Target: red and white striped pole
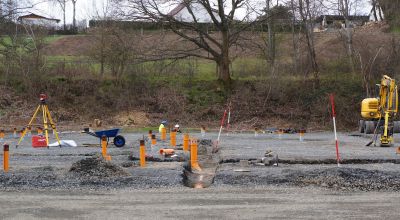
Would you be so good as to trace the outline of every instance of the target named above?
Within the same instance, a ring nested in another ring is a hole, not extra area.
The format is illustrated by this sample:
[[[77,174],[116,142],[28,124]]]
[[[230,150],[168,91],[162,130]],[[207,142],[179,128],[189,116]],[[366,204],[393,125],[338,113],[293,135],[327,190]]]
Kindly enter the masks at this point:
[[[334,132],[336,148],[336,154],[337,164],[339,168],[340,166],[340,159],[339,148],[337,135],[336,128],[336,123],[335,118],[336,116],[334,104],[334,94],[330,94],[330,100],[332,108],[332,116],[334,128]]]
[[[226,127],[227,132],[229,132],[230,124],[231,110],[231,104],[229,104],[228,111],[227,125],[227,129]],[[228,133],[227,134],[228,136]]]
[[[217,140],[217,143],[219,143],[220,137],[224,123],[226,116],[227,112],[226,108],[224,111],[223,118],[222,118],[219,132]]]

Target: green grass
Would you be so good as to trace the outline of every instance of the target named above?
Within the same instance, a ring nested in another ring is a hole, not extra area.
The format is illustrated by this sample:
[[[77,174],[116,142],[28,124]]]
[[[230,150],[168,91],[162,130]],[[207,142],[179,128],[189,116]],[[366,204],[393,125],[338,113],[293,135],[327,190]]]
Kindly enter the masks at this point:
[[[67,37],[66,35],[50,35],[52,36],[48,36],[44,38],[44,42],[48,44],[50,44],[60,39]]]

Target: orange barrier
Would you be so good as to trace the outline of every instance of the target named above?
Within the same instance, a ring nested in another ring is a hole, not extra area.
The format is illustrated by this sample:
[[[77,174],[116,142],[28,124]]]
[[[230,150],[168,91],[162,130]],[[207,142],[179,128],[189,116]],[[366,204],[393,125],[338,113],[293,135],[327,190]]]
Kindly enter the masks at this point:
[[[8,172],[9,168],[9,145],[7,144],[4,145],[3,162],[3,168],[5,172]]]
[[[188,150],[189,152],[189,136],[188,134],[184,134],[183,141],[183,150],[187,152]]]
[[[176,152],[175,151],[174,149],[163,149],[165,148],[161,149],[160,148],[159,153],[162,155],[172,155]]]
[[[140,140],[140,165],[141,167],[145,167],[146,163],[145,152],[145,144],[144,140]]]
[[[170,144],[172,147],[176,147],[176,132],[175,131],[171,131],[170,134]]]
[[[166,140],[166,128],[164,128],[166,127],[162,128],[161,136],[161,140],[164,141]]]
[[[151,138],[151,143],[152,145],[156,145],[157,144],[156,135],[153,134]]]

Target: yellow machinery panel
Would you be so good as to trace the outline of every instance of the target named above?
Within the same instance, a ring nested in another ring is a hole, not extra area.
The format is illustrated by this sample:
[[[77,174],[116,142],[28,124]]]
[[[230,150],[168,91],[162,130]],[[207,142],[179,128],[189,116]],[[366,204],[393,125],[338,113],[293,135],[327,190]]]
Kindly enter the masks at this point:
[[[378,111],[379,101],[377,98],[367,98],[363,100],[361,104],[361,115],[363,119],[379,119],[381,116],[380,112]]]

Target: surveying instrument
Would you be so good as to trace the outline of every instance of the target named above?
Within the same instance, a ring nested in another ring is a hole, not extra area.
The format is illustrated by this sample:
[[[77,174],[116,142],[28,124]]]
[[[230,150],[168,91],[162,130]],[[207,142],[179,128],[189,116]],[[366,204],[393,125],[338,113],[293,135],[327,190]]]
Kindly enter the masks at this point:
[[[43,125],[46,139],[47,147],[49,147],[49,142],[48,133],[49,127],[52,129],[60,147],[61,147],[60,139],[59,139],[55,124],[52,118],[46,102],[47,98],[48,98],[46,94],[40,94],[40,103],[38,107],[36,109],[29,123],[25,128],[16,146],[17,147],[23,139],[27,132],[30,127],[31,129],[32,124],[36,118],[36,117],[40,110],[41,110],[43,119]]]

